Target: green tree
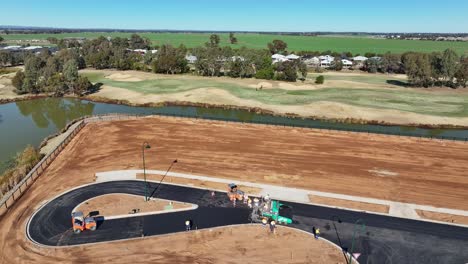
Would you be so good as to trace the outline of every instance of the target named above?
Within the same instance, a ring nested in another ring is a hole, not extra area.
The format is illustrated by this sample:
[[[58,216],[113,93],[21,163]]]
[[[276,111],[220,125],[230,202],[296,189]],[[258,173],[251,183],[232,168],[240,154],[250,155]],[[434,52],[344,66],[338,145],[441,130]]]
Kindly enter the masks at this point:
[[[431,67],[430,58],[428,54],[420,53],[410,53],[405,56],[404,62],[405,66],[405,70],[408,76],[409,83],[415,86],[420,86],[427,87],[432,85],[432,72]]]
[[[441,69],[442,77],[447,83],[447,85],[452,86],[454,80],[455,74],[458,70],[459,57],[458,56],[453,50],[449,49],[448,49],[443,52],[441,60]]]
[[[47,37],[47,39],[46,39],[49,43],[53,44],[57,44],[58,43],[58,39],[54,37]]]
[[[237,38],[233,35],[235,34],[231,32],[229,36],[230,42],[232,44],[237,44],[238,42]]]
[[[178,48],[174,48],[174,47],[170,45],[162,45],[158,51],[156,58],[153,63],[153,71],[157,73],[176,74],[188,72],[189,69],[188,64],[185,58],[186,53],[186,49],[183,45]]]
[[[315,82],[317,84],[323,84],[325,80],[325,77],[322,75],[320,75],[316,77]]]
[[[207,47],[216,48],[214,47],[219,47],[220,42],[220,38],[219,35],[215,34],[211,34],[209,40],[208,44],[207,42],[206,45]]]
[[[4,39],[4,38],[0,36],[0,41],[1,43]]]
[[[151,43],[151,42],[149,39],[145,38],[143,38],[137,34],[132,34],[129,41],[129,45],[130,49],[148,49]]]
[[[378,59],[374,58],[369,58],[365,63],[365,69],[370,73],[377,73],[377,72],[379,69],[380,65],[380,61]]]
[[[273,40],[272,42],[267,44],[267,46],[271,54],[282,53],[283,53],[286,51],[287,47],[287,43],[281,40]]]
[[[39,87],[39,81],[40,81],[39,77],[41,76],[41,69],[45,66],[45,62],[40,59],[39,57],[32,55],[27,58],[25,62],[25,77],[23,83],[22,90],[27,93],[39,93],[40,91],[38,85]]]
[[[75,93],[75,89],[78,78],[78,65],[76,61],[77,60],[71,59],[64,64],[63,71],[63,75],[65,82],[68,86],[69,87],[71,92]]]
[[[308,69],[306,64],[302,62],[300,62],[299,65],[299,73],[300,71],[302,78],[301,76],[302,80],[305,80],[307,77],[308,73]]]
[[[15,75],[12,80],[12,85],[16,88],[15,91],[18,94],[23,94],[27,92],[23,90],[23,85],[25,77],[24,72],[22,71],[17,71]]]
[[[297,65],[295,62],[291,61],[284,61],[286,62],[281,62],[276,64],[276,73],[275,78],[278,80],[282,80],[291,82],[295,82],[297,79]]]
[[[79,96],[82,96],[90,92],[93,86],[91,83],[87,78],[83,76],[79,76],[76,82],[74,93]]]
[[[388,52],[387,53],[383,55],[382,60],[380,66],[382,72],[393,73],[399,73],[402,71],[401,62],[401,56],[397,54],[393,54]]]
[[[462,57],[460,61],[460,67],[459,65],[458,70],[455,75],[455,76],[457,83],[458,86],[461,86],[465,88],[467,87],[468,75],[468,57]]]

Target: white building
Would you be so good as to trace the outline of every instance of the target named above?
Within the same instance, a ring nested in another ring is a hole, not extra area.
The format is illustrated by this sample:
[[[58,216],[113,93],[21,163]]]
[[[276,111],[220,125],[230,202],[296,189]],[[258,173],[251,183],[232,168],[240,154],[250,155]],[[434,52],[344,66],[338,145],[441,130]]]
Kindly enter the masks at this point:
[[[345,59],[343,59],[341,60],[343,67],[348,67],[348,68],[352,66],[353,64],[353,62],[349,60]]]
[[[2,49],[6,50],[17,50],[21,49],[21,46],[7,46]]]
[[[320,59],[317,57],[311,57],[313,58],[305,59],[304,62],[305,64],[311,66],[316,66],[320,64]]]
[[[335,58],[333,56],[329,55],[324,55],[317,57],[322,61],[324,60],[328,61],[333,62]]]
[[[245,58],[241,56],[232,56],[231,59],[233,62],[237,60],[241,61],[245,61]]]
[[[272,54],[272,58],[271,56],[273,64],[275,63],[287,61],[289,60],[287,59],[286,56],[279,54],[274,54],[273,56]]]
[[[142,55],[146,54],[147,50],[145,49],[134,49],[133,52],[138,53]]]
[[[352,58],[353,61],[357,63],[361,63],[367,61],[368,59],[367,57],[363,56],[356,56]]]
[[[186,59],[188,63],[192,64],[196,62],[197,61],[197,57],[192,55],[186,55],[185,59]]]
[[[296,60],[300,58],[301,57],[294,54],[290,54],[286,56],[286,59],[291,60]]]

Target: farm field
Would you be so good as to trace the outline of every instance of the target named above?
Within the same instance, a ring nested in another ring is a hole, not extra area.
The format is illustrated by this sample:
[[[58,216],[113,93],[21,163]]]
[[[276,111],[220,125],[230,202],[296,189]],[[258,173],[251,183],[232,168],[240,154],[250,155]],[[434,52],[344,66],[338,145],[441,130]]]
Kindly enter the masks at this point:
[[[239,48],[243,46],[260,49],[266,48],[268,43],[275,39],[280,39],[288,43],[288,51],[295,51],[307,50],[312,51],[318,51],[351,52],[354,54],[363,54],[367,52],[382,53],[390,52],[395,53],[403,53],[409,51],[429,52],[440,51],[450,48],[461,54],[468,54],[468,42],[449,42],[402,40],[395,40],[381,39],[366,37],[360,37],[320,36],[316,37],[310,36],[297,36],[265,34],[244,33],[235,34],[238,40],[238,44],[232,46],[229,42],[229,33],[220,34],[222,46],[230,46],[234,48]],[[176,46],[183,44],[190,48],[202,45],[208,41],[210,34],[206,33],[137,33],[150,39],[154,45],[171,44]],[[1,35],[7,43],[13,43],[17,40],[44,40],[50,37],[62,38],[69,37],[77,37],[96,38],[100,36],[121,37],[129,37],[132,33],[110,32],[85,32],[81,33],[41,34],[15,34]]]
[[[353,73],[324,73],[326,81],[324,85],[317,85],[312,82],[317,74],[313,74],[303,83],[289,83],[251,79],[242,80],[227,78],[208,78],[189,75],[175,76],[128,71],[124,72],[116,71],[85,70],[80,73],[86,76],[94,83],[99,83],[103,84],[101,91],[91,96],[103,97],[111,99],[128,100],[133,103],[152,103],[172,101],[185,101],[201,103],[233,105],[252,107],[258,107],[280,113],[293,113],[305,116],[323,116],[333,118],[359,118],[371,120],[379,120],[397,123],[426,123],[430,124],[443,123],[461,124],[468,121],[468,92],[461,90],[442,89],[438,90],[406,88],[392,83],[403,83],[407,80],[401,75],[377,75]]]

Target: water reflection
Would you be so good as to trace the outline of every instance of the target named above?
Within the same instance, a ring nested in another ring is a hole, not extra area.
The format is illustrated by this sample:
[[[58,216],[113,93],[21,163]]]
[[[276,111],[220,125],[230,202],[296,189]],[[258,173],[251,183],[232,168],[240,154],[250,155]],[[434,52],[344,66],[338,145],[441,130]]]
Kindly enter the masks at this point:
[[[25,101],[16,102],[16,105],[20,113],[24,116],[31,116],[32,119],[37,127],[42,128],[47,128],[51,122],[59,129],[64,127],[70,121],[85,115],[90,115],[94,112],[95,103],[78,100],[65,100],[57,98],[47,98],[45,99]]]

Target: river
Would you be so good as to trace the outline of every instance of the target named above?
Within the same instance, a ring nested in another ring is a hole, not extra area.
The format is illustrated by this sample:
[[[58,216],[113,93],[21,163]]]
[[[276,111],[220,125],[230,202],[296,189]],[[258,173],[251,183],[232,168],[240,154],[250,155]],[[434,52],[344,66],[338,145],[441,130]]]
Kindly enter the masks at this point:
[[[146,107],[135,107],[113,104],[97,103],[84,100],[65,98],[44,98],[17,102],[0,105],[0,173],[3,172],[14,155],[22,150],[28,145],[38,146],[44,138],[61,130],[69,121],[87,115],[113,113],[150,114],[159,114],[178,115],[219,119],[227,119],[235,121],[284,124],[298,126],[302,126],[343,130],[364,131],[369,131],[377,133],[396,134],[430,137],[447,137],[462,140],[468,140],[468,130],[458,129],[430,129],[402,126],[389,126],[349,124],[281,117],[257,114],[243,110],[231,110],[185,106],[174,106],[154,108]]]

